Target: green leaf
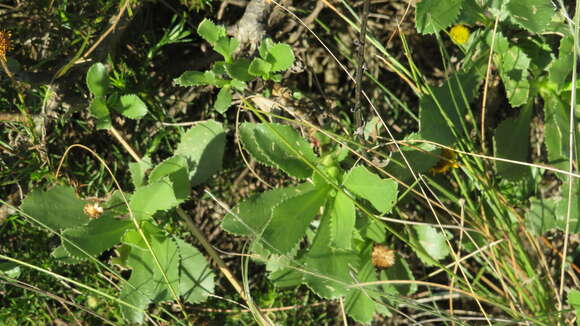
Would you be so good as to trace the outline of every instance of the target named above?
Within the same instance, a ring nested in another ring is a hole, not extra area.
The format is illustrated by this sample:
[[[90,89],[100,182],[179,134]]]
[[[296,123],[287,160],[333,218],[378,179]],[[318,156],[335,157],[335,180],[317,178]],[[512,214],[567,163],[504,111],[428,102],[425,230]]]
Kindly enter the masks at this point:
[[[549,164],[560,169],[567,170],[569,162],[569,110],[568,105],[564,101],[554,94],[543,94],[544,104],[544,138],[548,155]],[[580,132],[579,128],[580,120],[576,118],[576,131],[575,140],[580,139]],[[580,153],[580,141],[576,141],[575,153]],[[557,174],[560,179],[567,177]]]
[[[526,29],[534,33],[540,33],[545,31],[552,19],[555,13],[554,7],[549,0],[510,0],[506,7],[511,15],[510,16],[513,20]]]
[[[109,84],[109,78],[107,70],[105,66],[101,63],[94,63],[89,69],[87,73],[86,79],[86,83],[89,90],[95,97],[103,97],[106,95]]]
[[[187,71],[183,72],[181,76],[173,80],[176,85],[187,87],[189,86],[210,85],[217,85],[218,81],[214,72],[210,70],[205,72],[195,71]]]
[[[363,166],[356,166],[345,175],[343,183],[346,188],[358,196],[367,200],[382,214],[386,213],[392,209],[397,196],[397,183],[391,179],[382,179],[368,170]]]
[[[145,175],[146,171],[152,167],[151,161],[149,157],[144,157],[141,161],[137,162],[129,162],[129,169],[131,176],[131,180],[135,188],[143,186],[145,183]]]
[[[580,179],[573,179],[572,191],[572,195],[570,199],[568,199],[569,185],[568,180],[564,181],[562,189],[562,200],[558,203],[557,212],[557,216],[559,217],[559,221],[558,228],[563,231],[566,229],[566,219],[569,200],[571,207],[570,212],[569,231],[571,234],[575,234],[580,233]]]
[[[232,101],[232,97],[231,88],[228,86],[224,86],[219,92],[217,96],[216,100],[214,104],[214,107],[219,113],[224,114],[230,106]]]
[[[139,119],[148,113],[147,107],[145,103],[137,96],[133,94],[127,94],[129,95],[124,95],[120,97],[120,107],[114,107],[117,111],[126,117],[132,119]]]
[[[431,266],[436,262],[446,257],[449,253],[449,249],[448,249],[445,235],[437,231],[434,227],[423,225],[414,225],[413,227],[418,237],[417,241],[414,241],[416,245],[422,247],[425,252],[419,251],[415,251],[418,256],[426,265]],[[426,257],[425,253],[428,254]]]
[[[272,70],[272,64],[260,58],[255,57],[252,61],[249,66],[248,73],[254,76],[265,78],[267,78]]]
[[[287,199],[273,209],[272,219],[263,232],[262,239],[269,250],[271,248],[276,249],[277,253],[286,254],[292,250],[304,236],[307,228],[310,223],[319,212],[320,208],[325,202],[328,192],[327,188],[321,188]]]
[[[532,105],[525,105],[520,111],[519,115],[514,118],[509,118],[501,122],[495,131],[494,141],[495,155],[497,157],[508,159],[521,162],[528,162],[528,153],[530,142],[529,138],[530,132],[530,126],[533,110]],[[531,167],[506,162],[496,161],[496,169],[499,174],[509,180],[516,180],[531,176]]]
[[[191,185],[189,180],[188,165],[187,160],[184,156],[176,155],[157,165],[151,172],[149,178],[149,182],[152,183],[160,182],[164,177],[168,177],[172,183],[175,197],[180,204],[187,199],[191,191]]]
[[[386,238],[386,234],[385,233],[386,229],[384,223],[375,219],[371,219],[368,223],[362,230],[362,235],[366,238],[370,239],[377,243],[381,243],[385,242]]]
[[[204,256],[200,253],[198,249],[180,239],[175,239],[181,256],[179,269],[180,273],[179,290],[182,297],[189,303],[198,303],[206,301],[209,294],[214,294],[214,274]]]
[[[475,92],[479,86],[480,78],[477,74],[473,73],[458,73],[449,77],[449,79],[440,87],[431,87],[432,95],[426,95],[421,98],[420,103],[420,133],[423,138],[440,144],[449,146],[457,141],[455,134],[459,137],[468,137],[463,131],[462,126],[466,124],[465,120],[469,109],[469,104],[473,101]]]
[[[568,303],[574,310],[575,308],[576,318],[576,322],[577,326],[580,326],[580,291],[576,290],[571,290],[568,295]]]
[[[89,108],[91,115],[97,119],[96,126],[98,130],[106,129],[110,129],[112,125],[110,117],[110,113],[105,99],[101,97],[96,97],[90,102]]]
[[[282,188],[266,191],[260,194],[252,196],[239,204],[229,213],[225,216],[221,227],[226,231],[238,235],[256,237],[260,235],[272,216],[273,208],[285,200],[299,195],[308,192],[312,191],[312,184],[305,183],[299,186]]]
[[[304,160],[314,164],[316,157],[310,145],[302,138],[298,134],[291,126],[272,123],[255,124],[253,123],[243,123],[240,128],[240,138],[246,150],[251,153],[254,158],[263,164],[277,168],[296,178],[303,179],[312,175],[312,169]],[[287,144],[290,144],[291,150]],[[298,154],[294,153],[295,150]]]
[[[165,211],[177,206],[179,202],[175,194],[173,187],[173,183],[166,177],[161,180],[136,189],[130,201],[130,207],[136,219],[141,219],[146,218],[151,216],[158,211]]]
[[[359,257],[351,251],[332,248],[328,245],[330,241],[330,219],[328,214],[324,214],[321,221],[315,237],[309,251],[302,260],[304,265],[309,273],[304,273],[303,278],[308,287],[320,296],[329,299],[333,299],[345,295],[348,291],[348,286],[354,283],[351,274],[351,270],[352,266],[358,266]]]
[[[251,80],[255,77],[248,73],[250,63],[249,59],[241,58],[230,64],[225,65],[226,72],[231,78],[246,82]]]
[[[444,1],[436,0],[424,0],[416,4],[416,27],[418,32],[422,34],[431,34],[436,33],[451,26],[460,13],[463,0],[448,0]]]
[[[131,221],[126,219],[123,220],[117,219],[112,215],[106,213],[99,218],[91,220],[87,225],[66,229],[62,236],[70,241],[63,240],[63,245],[68,253],[78,259],[88,259],[87,255],[96,256],[120,242],[121,238],[128,228],[133,225]]]
[[[267,59],[268,54],[269,50],[274,44],[274,43],[270,38],[266,38],[262,40],[258,49],[259,51],[260,57],[263,59]]]
[[[331,246],[338,249],[351,249],[352,234],[354,229],[356,216],[355,207],[351,199],[342,192],[338,192],[331,207],[330,218],[330,230]]]
[[[368,324],[371,322],[377,305],[373,299],[378,296],[373,288],[367,286],[363,288],[354,288],[347,294],[344,303],[346,313],[352,318],[358,322]],[[375,269],[370,260],[367,260],[358,273],[357,280],[362,283],[367,282],[372,282],[377,281]]]
[[[179,295],[179,267],[180,261],[178,248],[174,241],[168,237],[160,230],[150,224],[145,224],[144,226],[146,233],[151,235],[150,240],[150,244],[162,270],[157,266],[156,261],[152,254],[147,250],[143,250],[138,247],[132,246],[127,259],[128,264],[132,270],[131,276],[128,281],[121,290],[120,299],[133,304],[140,308],[146,308],[149,303],[155,303],[167,300],[173,299],[169,287],[170,285]],[[143,312],[121,305],[121,310],[125,318],[132,322],[143,322]],[[163,275],[167,276],[168,284]]]
[[[221,38],[226,36],[226,31],[224,27],[216,25],[212,21],[208,19],[204,19],[198,27],[197,32],[202,38],[208,42],[213,45]]]
[[[57,247],[51,252],[51,257],[56,261],[59,263],[67,264],[72,265],[77,264],[82,262],[82,261],[76,258],[72,258],[68,251],[65,249],[63,245],[61,245]]]
[[[222,124],[213,120],[209,120],[198,124],[188,130],[181,138],[181,140],[175,151],[175,155],[182,155],[187,159],[189,167],[189,175],[192,187],[204,182],[221,169],[223,159],[225,144],[225,134]]]
[[[496,36],[496,45],[494,49],[494,62],[498,68],[503,83],[511,106],[516,107],[527,103],[529,94],[530,84],[528,79],[529,75],[528,69],[530,65],[531,60],[523,50],[516,46],[511,46],[507,39],[499,31]],[[492,44],[492,35],[487,35],[487,44]]]
[[[289,45],[280,43],[276,43],[269,48],[267,57],[267,61],[272,64],[270,71],[275,72],[284,71],[288,69],[293,65],[295,58],[292,49]]]
[[[549,68],[549,79],[558,85],[558,88],[562,88],[565,82],[568,81],[572,72],[574,56],[573,48],[574,44],[573,38],[570,34],[560,40],[559,55],[557,59],[553,61]]]
[[[83,209],[85,202],[77,197],[73,188],[66,186],[57,186],[44,192],[39,190],[34,190],[22,201],[21,209],[27,214],[38,220],[42,223],[53,229],[58,229],[69,228],[85,224],[89,222],[89,218],[84,214]]]
[[[19,277],[21,273],[20,265],[16,263],[12,262],[0,262],[0,274],[4,275],[11,278],[15,279]]]
[[[415,172],[425,173],[438,162],[441,151],[438,147],[432,144],[423,142],[416,142],[413,140],[420,140],[421,136],[416,133],[413,133],[405,137],[404,141],[408,141],[407,146],[405,142],[401,142],[400,147],[401,151],[392,152],[390,162],[384,169],[392,175],[396,176],[401,180],[405,180],[407,181],[412,179],[412,175],[403,158],[403,153],[407,160],[408,160]]]
[[[214,50],[222,55],[225,59],[226,63],[230,63],[232,60],[232,56],[239,44],[239,41],[235,38],[230,38],[225,36],[223,37],[222,37],[216,42],[214,46]]]
[[[559,217],[557,215],[557,211],[559,199],[552,198],[544,199],[530,198],[530,207],[526,215],[525,223],[527,229],[533,234],[538,236],[557,226]]]

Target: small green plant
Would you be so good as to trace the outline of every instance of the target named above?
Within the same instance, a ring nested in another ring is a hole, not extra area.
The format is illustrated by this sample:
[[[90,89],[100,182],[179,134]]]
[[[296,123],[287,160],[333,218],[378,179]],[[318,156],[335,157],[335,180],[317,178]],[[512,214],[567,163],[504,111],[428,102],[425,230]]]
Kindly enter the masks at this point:
[[[269,39],[263,40],[259,48],[260,57],[253,58],[251,61],[245,58],[234,59],[234,54],[239,45],[238,39],[227,37],[225,27],[217,25],[205,18],[198,27],[197,33],[212,46],[215,51],[223,56],[224,60],[215,62],[210,70],[204,72],[196,71],[187,71],[174,80],[177,85],[184,86],[213,85],[220,89],[213,107],[220,113],[225,113],[232,103],[232,93],[235,89],[240,92],[245,91],[246,83],[256,78],[267,80],[281,81],[282,77],[279,72],[289,69],[294,61],[294,55],[291,48],[286,44],[275,43]]]
[[[239,204],[225,217],[222,226],[228,232],[252,239],[251,249],[262,263],[266,264],[270,279],[278,286],[285,287],[305,284],[318,295],[328,299],[345,298],[345,308],[348,315],[358,321],[366,323],[371,321],[375,313],[391,314],[383,305],[397,306],[399,297],[412,294],[417,287],[411,284],[414,277],[405,259],[399,255],[385,259],[391,263],[381,266],[370,258],[383,259],[375,248],[384,244],[393,245],[400,239],[410,244],[427,265],[436,264],[449,253],[445,244],[445,235],[428,226],[417,226],[404,235],[400,234],[379,221],[376,217],[389,213],[397,200],[397,183],[391,179],[383,179],[359,164],[345,170],[342,165],[351,165],[346,148],[335,148],[316,155],[310,146],[291,126],[265,122],[261,123],[245,123],[240,126],[240,138],[244,147],[258,162],[284,171],[290,177],[310,180],[295,186],[270,190],[253,196]],[[358,283],[380,280],[409,280],[410,284],[376,287],[357,288]],[[319,135],[321,140],[326,137]]]
[[[115,249],[116,254],[110,263],[132,270],[131,277],[125,281],[112,267],[102,266],[119,277],[121,288],[119,296],[123,316],[130,322],[142,322],[149,304],[173,300],[197,303],[205,300],[214,291],[213,274],[203,256],[197,249],[178,237],[167,234],[155,217],[163,219],[176,207],[188,199],[191,187],[204,181],[220,168],[225,140],[222,125],[214,121],[207,121],[192,128],[184,134],[172,157],[154,166],[148,159],[128,164],[135,190],[131,193],[116,191],[104,202],[78,198],[73,188],[61,185],[45,191],[34,190],[22,203],[22,210],[39,224],[58,234],[62,240],[62,245],[53,250],[53,256],[66,265],[96,259],[103,251]]]
[[[129,94],[121,95],[110,86],[111,83],[107,69],[102,63],[95,63],[90,67],[86,76],[86,83],[89,90],[94,97],[89,106],[90,112],[96,119],[96,125],[97,129],[109,129],[112,127],[111,120],[111,109],[130,119],[139,119],[146,115],[148,111],[145,103],[135,94]]]

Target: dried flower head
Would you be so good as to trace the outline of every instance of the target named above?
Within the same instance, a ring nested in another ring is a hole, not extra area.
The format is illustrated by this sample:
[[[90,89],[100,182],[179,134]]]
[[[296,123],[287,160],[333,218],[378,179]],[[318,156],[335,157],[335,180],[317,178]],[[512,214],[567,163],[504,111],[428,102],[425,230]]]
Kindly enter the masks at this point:
[[[449,34],[453,42],[457,44],[462,44],[466,43],[469,38],[470,34],[470,30],[466,27],[463,25],[454,25],[456,26],[452,27]]]
[[[0,60],[6,60],[6,56],[7,52],[11,50],[11,40],[10,40],[12,35],[10,32],[4,31],[0,31]]]
[[[393,266],[395,262],[395,250],[389,249],[388,247],[381,245],[374,245],[371,255],[371,260],[373,265],[379,268],[387,268]]]
[[[446,149],[444,148],[441,153],[442,158],[434,167],[429,170],[432,174],[444,173],[448,171],[449,169],[454,168],[458,168],[459,166],[457,162],[456,155],[456,153],[452,150]]]
[[[98,203],[87,203],[83,208],[84,213],[90,217],[90,218],[95,219],[99,218],[100,216],[104,211],[105,210],[101,207],[100,207]]]

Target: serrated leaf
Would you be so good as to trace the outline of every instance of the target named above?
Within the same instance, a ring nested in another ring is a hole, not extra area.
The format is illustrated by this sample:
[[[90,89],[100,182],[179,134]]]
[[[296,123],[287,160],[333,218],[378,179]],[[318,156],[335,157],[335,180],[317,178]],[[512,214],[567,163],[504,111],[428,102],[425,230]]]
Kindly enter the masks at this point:
[[[494,142],[495,156],[521,162],[528,162],[528,151],[530,142],[529,138],[530,126],[533,108],[531,105],[525,105],[520,111],[519,115],[514,118],[509,118],[501,122],[499,126],[495,129]],[[531,168],[527,166],[510,163],[506,162],[496,161],[496,170],[500,175],[509,180],[517,180],[531,175]]]
[[[415,225],[413,226],[418,238],[415,244],[423,248],[424,252],[420,251],[416,251],[416,253],[423,263],[429,266],[433,265],[436,262],[446,257],[449,253],[449,249],[447,246],[446,237],[433,227],[424,225]],[[424,254],[428,254],[428,257]]]
[[[314,164],[316,157],[309,144],[290,126],[273,123],[253,124],[255,123],[243,123],[240,128],[240,136],[245,149],[252,154],[253,157],[261,163],[281,169],[289,175],[301,179],[307,178],[312,174],[312,170],[308,164],[303,161],[306,160]],[[291,145],[293,150],[291,150],[287,144]],[[300,155],[294,153],[296,150]]]
[[[568,304],[571,305],[574,310],[575,308],[576,318],[576,326],[580,326],[580,291],[576,290],[571,290],[568,295]]]
[[[95,97],[103,97],[106,95],[109,84],[109,78],[107,70],[105,66],[101,63],[94,63],[89,69],[87,73],[86,79],[86,83],[89,90]]]
[[[317,294],[322,297],[329,299],[333,299],[344,295],[349,291],[348,286],[354,283],[350,273],[352,267],[358,266],[359,258],[354,252],[347,250],[342,250],[331,248],[328,244],[330,241],[330,219],[328,214],[324,214],[321,221],[315,237],[308,253],[303,257],[302,261],[309,273],[303,273],[304,283]]]
[[[251,197],[238,204],[232,211],[225,216],[221,227],[226,231],[238,235],[255,237],[260,235],[272,216],[273,208],[280,204],[284,200],[297,196],[303,193],[312,191],[312,185],[306,183],[298,186],[282,188],[266,191],[260,194]]]
[[[180,294],[188,303],[198,303],[206,301],[209,294],[214,294],[214,274],[204,256],[200,253],[198,249],[180,239],[175,239],[180,253],[180,273],[179,288]]]
[[[214,104],[214,107],[219,113],[224,114],[230,106],[232,102],[232,97],[231,88],[228,86],[224,86],[219,92],[217,96],[216,100]]]
[[[204,19],[198,27],[197,32],[202,38],[211,44],[214,45],[218,40],[226,35],[226,31],[224,27],[216,25],[212,21],[208,19]]]
[[[307,228],[310,223],[319,212],[321,206],[324,205],[328,192],[327,188],[315,189],[315,190],[287,199],[273,209],[272,217],[270,222],[264,230],[261,239],[264,243],[267,249],[274,249],[276,253],[284,254],[290,252],[304,236]]]
[[[363,166],[356,166],[345,175],[343,183],[346,188],[358,196],[367,200],[382,214],[391,210],[397,197],[397,183],[391,179],[382,179],[378,176],[372,173]]]
[[[288,69],[293,65],[295,58],[292,49],[288,44],[276,43],[268,49],[267,61],[272,64],[270,72],[275,72],[284,71]]]
[[[149,157],[144,157],[141,161],[137,162],[129,162],[129,169],[131,176],[131,180],[135,188],[139,187],[144,185],[145,181],[145,175],[146,171],[152,167],[151,161]]]
[[[172,184],[175,197],[180,204],[187,199],[191,191],[191,185],[189,181],[188,165],[187,160],[184,156],[176,155],[157,165],[151,172],[149,179],[150,184],[162,181],[163,178],[168,177]]]
[[[370,239],[377,243],[383,243],[386,239],[386,233],[385,235],[386,230],[385,225],[381,222],[372,218],[368,223],[362,230],[362,235],[366,238]]]
[[[373,287],[366,287],[362,288],[353,288],[346,296],[344,303],[346,314],[358,322],[368,324],[371,322],[376,309],[376,304],[373,298],[378,296],[374,290],[373,292]],[[377,280],[376,276],[375,269],[370,260],[367,260],[359,271],[357,277],[357,281],[362,283],[367,282],[373,282]]]
[[[267,77],[272,70],[272,64],[265,60],[256,57],[252,61],[249,66],[248,73],[254,76],[265,78]]]
[[[173,299],[169,287],[170,285],[174,290],[179,291],[179,252],[177,246],[173,240],[166,236],[156,227],[147,223],[144,227],[148,234],[153,234],[150,238],[150,244],[162,270],[160,270],[153,255],[149,251],[140,249],[137,247],[132,247],[127,259],[127,263],[132,270],[131,276],[126,284],[124,284],[121,292],[120,299],[133,304],[141,308],[145,308],[150,303],[155,303],[167,300]],[[142,311],[137,310],[121,305],[121,310],[125,318],[133,322],[141,322],[143,319]],[[163,274],[167,277],[168,285]]]
[[[33,217],[49,227],[53,229],[59,229],[75,227],[89,222],[88,216],[84,214],[83,209],[85,202],[77,197],[73,188],[66,186],[56,186],[44,192],[39,190],[32,191],[22,202],[21,209],[27,214]]]
[[[331,246],[332,246],[338,249],[350,249],[351,247],[352,235],[355,224],[355,207],[351,199],[342,192],[338,192],[334,199],[330,214]]]
[[[198,124],[188,130],[181,138],[181,140],[174,153],[176,155],[181,155],[187,158],[189,169],[189,174],[191,186],[195,186],[207,180],[215,173],[221,169],[223,159],[225,144],[225,134],[222,124],[213,120],[209,120]]]
[[[528,69],[531,61],[524,51],[517,47],[513,46],[506,51],[496,52],[495,61],[498,66],[498,68],[511,106],[516,107],[527,103],[530,89],[530,84],[528,78],[529,74]]]
[[[143,219],[151,216],[158,211],[164,211],[176,207],[179,203],[174,191],[172,182],[167,178],[163,178],[162,180],[137,188],[134,193],[129,204],[135,218],[139,219]]]
[[[448,0],[444,1],[436,0],[424,0],[416,4],[416,27],[418,32],[422,34],[431,34],[436,33],[451,26],[460,13],[463,0]]]
[[[116,219],[113,215],[105,214],[99,218],[92,220],[86,225],[70,228],[64,231],[63,237],[69,241],[63,240],[63,245],[69,254],[79,259],[86,259],[90,256],[96,256],[120,242],[122,236],[128,228],[132,226],[132,222],[126,219],[124,220]]]
[[[106,129],[110,129],[112,125],[110,117],[110,113],[105,99],[101,97],[96,97],[90,102],[89,108],[91,115],[97,119],[96,126],[98,130]]]
[[[237,48],[239,44],[239,41],[235,38],[230,38],[226,36],[225,36],[218,39],[214,46],[214,50],[220,54],[224,57],[226,62],[229,63],[231,62],[233,53],[234,53]]]
[[[115,108],[117,111],[126,117],[132,119],[139,119],[148,113],[147,106],[137,95],[133,94],[128,94],[120,97],[119,102],[120,106]]]
[[[210,70],[210,71],[201,72],[199,71],[186,71],[182,73],[180,77],[176,78],[173,80],[176,85],[187,87],[189,86],[210,85],[217,85],[218,81],[214,72]]]
[[[510,14],[510,17],[520,25],[531,32],[538,33],[545,31],[551,21],[553,16],[555,13],[554,7],[549,0],[510,0],[506,7]]]
[[[468,73],[460,73],[450,76],[448,80],[440,87],[431,87],[432,95],[424,95],[420,101],[420,133],[423,138],[440,144],[449,146],[457,141],[456,133],[458,137],[465,137],[463,130],[462,125],[466,124],[466,118],[469,108],[469,104],[474,98],[474,94],[480,82],[480,77],[475,73],[472,72]]]
[[[226,72],[231,78],[246,82],[251,80],[255,77],[248,73],[250,63],[249,59],[241,58],[230,64],[225,65]]]

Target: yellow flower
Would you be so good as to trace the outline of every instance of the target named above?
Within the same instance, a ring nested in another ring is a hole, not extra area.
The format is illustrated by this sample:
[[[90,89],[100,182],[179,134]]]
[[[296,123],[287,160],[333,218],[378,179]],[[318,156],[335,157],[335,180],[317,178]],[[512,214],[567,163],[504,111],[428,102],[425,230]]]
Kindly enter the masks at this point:
[[[11,51],[11,43],[10,39],[12,35],[11,34],[10,32],[2,31],[0,31],[0,60],[6,60],[6,54],[10,49]]]
[[[432,174],[444,173],[448,171],[449,169],[454,168],[458,168],[459,166],[456,159],[456,154],[454,151],[447,149],[443,148],[441,154],[442,158],[434,167],[429,170]]]
[[[450,32],[450,36],[453,42],[457,44],[462,44],[466,43],[469,38],[470,34],[470,30],[466,27],[463,25],[456,25],[451,28]]]

